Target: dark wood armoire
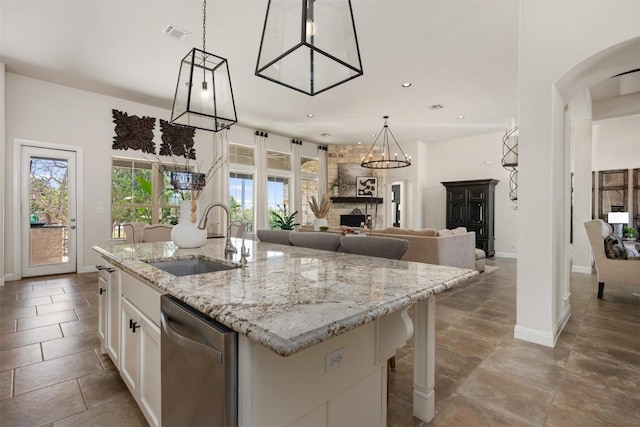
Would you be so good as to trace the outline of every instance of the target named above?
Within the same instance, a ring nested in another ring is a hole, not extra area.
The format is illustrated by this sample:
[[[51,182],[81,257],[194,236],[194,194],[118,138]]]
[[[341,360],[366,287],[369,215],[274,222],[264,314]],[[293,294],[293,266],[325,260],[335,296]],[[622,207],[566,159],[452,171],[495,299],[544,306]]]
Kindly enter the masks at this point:
[[[447,182],[442,182],[446,189],[446,227],[450,229],[461,227],[466,227],[468,231],[474,231],[476,235],[476,247],[485,251],[487,257],[493,256],[495,252],[494,247],[494,210],[495,186],[500,181],[493,179],[485,179],[481,180],[474,180]]]

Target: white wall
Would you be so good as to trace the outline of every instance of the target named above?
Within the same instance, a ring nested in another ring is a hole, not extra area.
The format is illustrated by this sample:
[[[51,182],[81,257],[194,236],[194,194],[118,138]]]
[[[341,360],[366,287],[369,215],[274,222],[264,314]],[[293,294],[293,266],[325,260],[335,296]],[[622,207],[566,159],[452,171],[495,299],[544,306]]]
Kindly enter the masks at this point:
[[[0,165],[5,165],[5,71],[4,73],[5,67],[4,63],[0,63]],[[0,286],[3,286],[5,281],[5,258],[4,256],[5,250],[4,244],[5,240],[5,203],[4,198],[0,198],[0,243],[0,269]],[[3,194],[6,194],[5,182],[6,176],[6,167],[0,174],[0,189],[2,189]]]
[[[79,245],[78,272],[91,271],[99,259],[91,246],[108,241],[110,234],[111,156],[153,159],[155,157],[133,150],[111,150],[112,142],[115,134],[112,119],[112,108],[132,115],[156,117],[155,140],[157,149],[161,142],[159,119],[170,120],[170,111],[124,100],[75,89],[9,73],[2,73],[5,78],[6,149],[2,150],[7,184],[3,199],[6,215],[3,222],[6,230],[18,228],[14,212],[18,203],[16,189],[20,187],[15,182],[16,166],[12,162],[16,139],[56,144],[83,148],[83,169],[78,171],[84,190],[79,197],[81,204],[78,208],[83,237]],[[3,275],[8,281],[20,277],[19,233],[8,232],[3,240],[5,268]],[[197,130],[195,145],[199,162],[206,168],[213,155],[214,133]],[[253,146],[253,131],[236,125],[229,131],[229,141]],[[280,151],[289,151],[291,138],[270,134],[267,146]],[[317,144],[303,143],[303,155],[317,156]],[[202,196],[202,204],[212,201],[215,185],[209,185]],[[97,212],[102,207],[105,213]]]
[[[446,190],[440,182],[482,179],[496,179],[500,181],[496,186],[495,193],[495,250],[497,256],[508,257],[515,257],[516,249],[516,227],[517,211],[514,204],[509,198],[509,172],[501,166],[502,152],[502,132],[495,132],[486,134],[428,144],[427,172],[429,179],[429,186],[427,192],[425,222],[427,227],[444,228],[446,221]]]
[[[593,126],[593,145],[592,170],[597,171],[603,170],[640,168],[640,114],[637,115],[594,121]]]
[[[606,2],[582,1],[522,1],[520,19],[519,105],[520,151],[520,184],[517,238],[520,245],[518,252],[516,337],[546,345],[553,346],[570,314],[570,306],[564,294],[569,267],[567,221],[566,200],[570,197],[568,160],[564,156],[564,105],[580,91],[584,91],[594,83],[610,76],[634,68],[620,66],[625,59],[628,65],[639,63],[638,48],[628,50],[624,59],[608,67],[603,63],[595,64],[590,60],[597,54],[613,46],[640,36],[640,1],[611,0]],[[565,85],[559,85],[561,77],[571,75]],[[584,65],[582,72],[570,73],[579,65]]]

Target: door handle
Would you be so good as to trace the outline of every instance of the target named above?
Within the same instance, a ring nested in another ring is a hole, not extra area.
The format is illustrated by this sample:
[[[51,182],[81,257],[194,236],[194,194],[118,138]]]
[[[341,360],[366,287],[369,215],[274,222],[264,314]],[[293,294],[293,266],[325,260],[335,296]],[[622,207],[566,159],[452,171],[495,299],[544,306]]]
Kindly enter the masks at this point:
[[[76,226],[75,225],[71,225],[70,228],[71,229],[76,229]]]
[[[162,329],[169,339],[181,347],[196,351],[222,364],[222,353],[215,348],[196,341],[182,335],[175,330],[171,324],[171,320],[167,316],[162,310],[160,316],[161,325]]]
[[[100,288],[99,290],[99,294],[102,295],[104,293],[106,293],[106,289]]]

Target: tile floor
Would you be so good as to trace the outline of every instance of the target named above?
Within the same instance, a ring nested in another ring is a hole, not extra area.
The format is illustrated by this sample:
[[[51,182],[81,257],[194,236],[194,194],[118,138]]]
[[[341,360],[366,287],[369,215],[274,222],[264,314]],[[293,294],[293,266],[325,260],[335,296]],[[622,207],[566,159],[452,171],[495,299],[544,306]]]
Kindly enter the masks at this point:
[[[487,263],[500,267],[497,271],[485,273],[463,288],[438,295],[436,307],[436,416],[429,426],[581,426],[639,426],[640,420],[640,299],[633,297],[630,289],[607,286],[604,300],[597,300],[594,275],[572,274],[571,292],[572,316],[554,349],[513,339],[515,308],[515,260],[493,258]],[[0,289],[0,420],[1,426],[146,426],[145,420],[108,357],[100,355],[97,334],[97,274],[74,275],[44,277],[8,283]],[[388,419],[388,426],[421,426],[425,424],[411,416],[413,347],[410,341],[397,355],[397,370],[391,374]]]

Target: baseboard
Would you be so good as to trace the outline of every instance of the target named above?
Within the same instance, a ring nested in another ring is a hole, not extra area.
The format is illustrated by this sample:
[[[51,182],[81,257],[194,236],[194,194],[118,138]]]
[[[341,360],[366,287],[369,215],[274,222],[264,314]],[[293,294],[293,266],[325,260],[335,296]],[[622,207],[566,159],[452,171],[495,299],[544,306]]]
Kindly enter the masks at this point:
[[[3,283],[18,280],[20,279],[16,279],[14,274],[5,274],[4,278],[3,279]]]
[[[97,271],[96,267],[93,265],[89,266],[85,266],[78,269],[77,273],[81,274],[88,273],[93,273]]]
[[[532,329],[516,325],[514,329],[514,336],[515,338],[553,348],[563,329],[571,315],[571,307],[569,303],[565,307],[564,311],[555,326],[553,332],[549,332]]]
[[[572,266],[572,272],[578,273],[591,274],[592,274],[592,269],[591,267],[577,266]]]
[[[494,256],[500,258],[505,258],[516,259],[517,257],[517,253],[501,252],[495,252]]]

